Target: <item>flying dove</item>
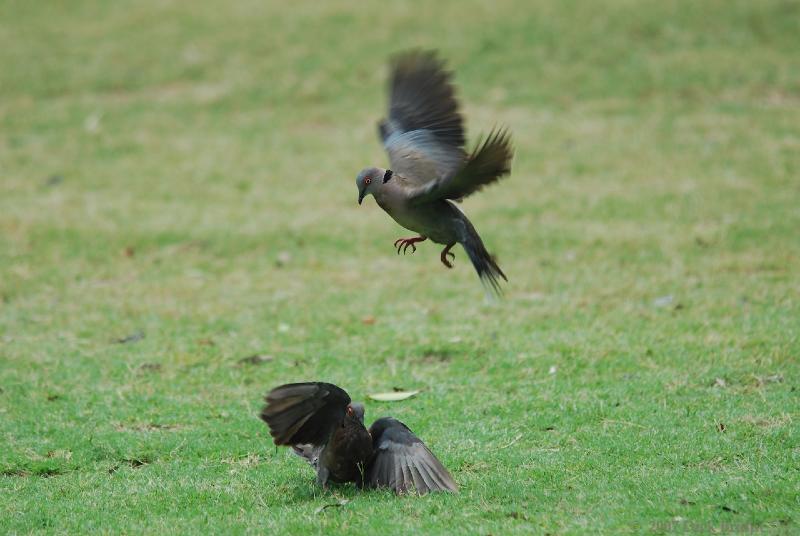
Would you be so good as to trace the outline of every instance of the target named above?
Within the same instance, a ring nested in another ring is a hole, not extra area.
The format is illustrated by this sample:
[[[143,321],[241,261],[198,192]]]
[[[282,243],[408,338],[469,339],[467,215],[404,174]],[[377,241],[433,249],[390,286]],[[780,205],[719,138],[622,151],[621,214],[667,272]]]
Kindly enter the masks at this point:
[[[358,487],[389,488],[400,494],[414,489],[420,495],[435,491],[457,492],[458,488],[448,471],[421,440],[403,423],[391,417],[386,417],[376,420],[367,431],[363,422],[365,410],[363,404],[354,403],[343,389],[330,383],[307,382],[282,385],[269,392],[260,416],[268,425],[275,444],[291,446],[294,452],[308,461],[317,472],[317,483],[326,488],[329,482],[338,483],[354,482]]]
[[[379,123],[379,134],[389,158],[391,169],[372,167],[363,169],[356,178],[360,205],[366,196],[373,195],[378,205],[400,225],[419,234],[415,237],[397,239],[394,244],[398,252],[416,248],[415,244],[429,239],[445,246],[440,255],[441,262],[449,269],[455,256],[450,250],[457,242],[462,245],[483,283],[499,294],[499,277],[507,281],[506,276],[486,249],[474,226],[454,202],[470,195],[508,174],[513,153],[509,132],[503,129],[493,131],[468,154],[464,149],[465,135],[450,73],[434,52],[410,51],[394,57],[391,63],[388,117]]]

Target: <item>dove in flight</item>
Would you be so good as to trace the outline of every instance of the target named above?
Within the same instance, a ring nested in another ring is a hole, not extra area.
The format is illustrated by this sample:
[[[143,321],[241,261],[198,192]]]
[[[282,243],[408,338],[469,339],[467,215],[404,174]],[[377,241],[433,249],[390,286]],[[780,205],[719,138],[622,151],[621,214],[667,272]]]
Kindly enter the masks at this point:
[[[455,255],[449,250],[458,242],[462,245],[483,283],[500,294],[499,278],[508,279],[489,253],[475,228],[461,209],[454,203],[509,174],[513,151],[509,132],[503,129],[493,131],[469,153],[464,150],[465,138],[462,118],[449,71],[433,52],[415,50],[399,54],[391,62],[388,117],[379,122],[379,134],[389,158],[391,169],[369,167],[362,170],[356,177],[360,205],[366,196],[372,195],[380,207],[402,226],[419,234],[414,237],[398,239],[395,243],[398,254],[428,239],[445,246],[440,255],[440,261],[450,269]]]

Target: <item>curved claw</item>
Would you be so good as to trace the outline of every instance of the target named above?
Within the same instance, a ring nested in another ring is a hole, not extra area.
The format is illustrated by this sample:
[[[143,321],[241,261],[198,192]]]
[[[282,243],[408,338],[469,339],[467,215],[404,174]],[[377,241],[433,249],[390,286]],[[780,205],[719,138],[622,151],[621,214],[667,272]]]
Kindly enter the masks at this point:
[[[448,260],[448,257],[454,260],[455,256],[450,250],[454,244],[450,244],[441,252],[440,259],[443,264],[449,269],[453,268],[453,264]]]
[[[428,238],[420,236],[421,237],[403,238],[399,238],[394,242],[394,246],[397,250],[397,254],[399,255],[402,249],[404,255],[410,246],[413,254],[417,250],[415,243],[423,241]]]

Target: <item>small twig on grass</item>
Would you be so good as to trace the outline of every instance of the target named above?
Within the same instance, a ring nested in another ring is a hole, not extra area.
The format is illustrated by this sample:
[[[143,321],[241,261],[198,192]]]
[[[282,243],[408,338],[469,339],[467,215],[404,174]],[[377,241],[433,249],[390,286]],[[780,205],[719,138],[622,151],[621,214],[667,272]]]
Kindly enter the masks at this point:
[[[627,421],[607,419],[605,419],[602,421],[604,425],[605,424],[610,423],[615,424],[619,424],[637,427],[639,428],[646,429],[647,427],[643,425],[636,423]]]
[[[184,438],[183,439],[176,447],[171,450],[169,455],[171,459],[178,451],[184,447],[188,439]]]
[[[349,499],[342,499],[335,503],[329,503],[321,506],[315,509],[314,514],[318,514],[322,512],[328,508],[336,507],[340,507],[345,505],[349,503]]]
[[[507,444],[503,446],[498,447],[498,449],[504,449],[508,448],[516,443],[523,437],[523,433],[519,433],[518,435]]]

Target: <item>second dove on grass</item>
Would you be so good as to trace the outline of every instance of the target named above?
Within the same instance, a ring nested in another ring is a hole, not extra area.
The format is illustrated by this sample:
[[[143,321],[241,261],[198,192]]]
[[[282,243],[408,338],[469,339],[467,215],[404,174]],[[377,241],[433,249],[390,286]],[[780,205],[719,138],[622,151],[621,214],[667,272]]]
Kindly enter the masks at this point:
[[[281,385],[270,391],[266,398],[267,403],[260,416],[268,425],[275,444],[290,446],[294,452],[305,459],[317,471],[317,483],[325,487],[332,483],[354,482],[359,487],[393,489],[397,494],[413,491],[420,495],[435,491],[457,492],[458,487],[445,467],[419,438],[403,423],[391,417],[384,417],[377,420],[367,429],[364,424],[364,405],[352,402],[346,391],[333,384],[321,382],[305,382]]]
[[[379,133],[389,157],[391,169],[368,167],[359,173],[356,180],[359,192],[359,205],[368,194],[400,225],[420,235],[415,237],[397,239],[395,243],[396,251],[416,250],[415,244],[429,239],[445,246],[440,255],[441,262],[450,269],[454,255],[450,250],[457,242],[462,245],[482,281],[495,292],[500,293],[499,279],[507,280],[506,276],[488,252],[474,226],[454,202],[470,195],[510,173],[510,165],[513,154],[509,133],[504,130],[494,130],[468,154],[464,149],[465,139],[462,121],[450,74],[434,52],[410,51],[397,56],[392,60],[389,86],[390,96],[388,117],[379,123]]]

